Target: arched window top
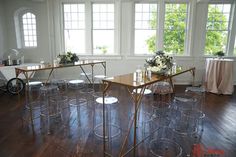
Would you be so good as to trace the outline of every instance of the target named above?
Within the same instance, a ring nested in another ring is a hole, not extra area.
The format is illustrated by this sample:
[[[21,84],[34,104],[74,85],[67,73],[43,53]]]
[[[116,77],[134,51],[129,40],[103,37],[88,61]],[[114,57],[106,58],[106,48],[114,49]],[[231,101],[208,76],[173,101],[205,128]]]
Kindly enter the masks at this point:
[[[22,18],[35,18],[35,15],[34,14],[30,12],[27,12],[23,14]]]
[[[19,8],[15,13],[15,22],[17,41],[18,48],[26,48],[37,47],[37,34],[36,21],[36,17],[35,13],[31,10],[27,8]]]
[[[26,13],[22,15],[22,23],[23,35],[24,47],[37,47],[37,41],[36,24],[36,18],[34,14],[30,12],[26,12]]]

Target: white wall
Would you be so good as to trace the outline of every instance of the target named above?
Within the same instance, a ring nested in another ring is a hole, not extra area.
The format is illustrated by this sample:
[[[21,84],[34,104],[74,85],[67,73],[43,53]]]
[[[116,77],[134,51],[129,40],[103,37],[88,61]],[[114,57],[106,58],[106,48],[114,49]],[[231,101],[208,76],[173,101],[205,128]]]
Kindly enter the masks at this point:
[[[38,44],[37,48],[29,48],[21,49],[20,51],[24,53],[26,63],[27,62],[39,62],[42,58],[46,61],[50,61],[51,55],[49,49],[49,42],[48,37],[49,39],[48,32],[48,14],[47,5],[46,1],[42,2],[33,2],[30,0],[5,0],[5,7],[6,13],[5,11],[6,18],[8,42],[8,48],[17,48],[16,35],[14,21],[14,12],[20,8],[25,7],[34,10],[36,14],[37,24],[36,23],[38,39]]]
[[[4,51],[5,52],[7,47],[6,43],[7,39],[7,36],[5,31],[6,29],[5,14],[5,10],[4,5],[5,7],[4,1],[2,1],[0,0],[0,60],[2,59]]]
[[[51,62],[56,55],[62,52],[60,31],[61,27],[60,22],[60,9],[58,5],[60,5],[59,0],[45,0],[42,2],[34,2],[31,0],[5,0],[5,5],[6,25],[8,37],[7,43],[9,43],[8,48],[16,48],[16,39],[13,16],[15,11],[21,7],[25,7],[32,8],[37,13],[38,41],[38,47],[35,49],[24,49],[20,50],[25,54],[25,59],[29,62],[38,62],[42,59],[46,61]],[[144,60],[148,57],[137,57],[131,56],[132,44],[132,14],[129,13],[132,8],[132,0],[121,0],[121,23],[120,28],[121,32],[120,47],[120,56],[114,57],[100,57],[107,61],[107,74],[110,76],[133,72],[138,65],[144,65]],[[194,66],[197,68],[196,75],[196,81],[201,82],[204,75],[205,65],[205,57],[203,57],[204,45],[204,21],[207,15],[207,3],[198,4],[197,0],[192,2],[192,6],[195,8],[192,12],[191,20],[193,21],[190,32],[191,40],[189,47],[189,56],[176,57],[177,64],[184,66]],[[80,71],[68,69],[62,69],[55,73],[56,77],[72,78],[77,76]],[[187,84],[191,82],[191,74],[186,74],[176,78],[176,83],[183,84]],[[95,73],[101,73],[101,68],[95,66]],[[236,63],[235,65],[235,69],[234,76],[236,84]],[[0,11],[0,35],[1,33],[1,13]],[[40,76],[46,77],[41,72]],[[92,57],[97,59],[99,57]],[[1,39],[0,44],[1,46]]]

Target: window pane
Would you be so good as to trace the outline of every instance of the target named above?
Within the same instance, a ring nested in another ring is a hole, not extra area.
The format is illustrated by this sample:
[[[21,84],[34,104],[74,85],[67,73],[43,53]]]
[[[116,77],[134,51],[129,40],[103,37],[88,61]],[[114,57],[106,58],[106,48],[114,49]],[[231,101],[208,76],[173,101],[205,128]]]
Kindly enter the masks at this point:
[[[114,4],[93,4],[93,53],[96,54],[114,54]]]
[[[231,5],[229,4],[209,4],[208,7],[208,19],[206,27],[206,34],[205,53],[207,55],[212,55],[216,52],[221,51],[225,52],[226,50],[227,41],[228,33],[228,28],[230,13],[230,9]]]
[[[63,9],[64,7],[64,37],[65,47],[65,51],[70,51],[74,53],[80,54],[84,54],[85,52],[85,9],[85,5],[83,4],[64,4]]]
[[[152,53],[156,51],[156,39],[157,13],[157,4],[151,4],[145,3],[147,4],[138,3],[140,4],[135,4],[135,32],[134,53],[137,54],[148,54]]]
[[[156,52],[156,47],[155,49],[156,43],[156,31],[154,30],[135,30],[135,54],[148,54],[150,53],[149,49],[154,49]]]
[[[65,51],[70,51],[74,53],[78,53],[83,54],[85,53],[85,31],[83,30],[66,30],[64,31],[65,41]]]
[[[33,14],[29,12],[28,12],[22,15],[22,21],[23,27],[22,25],[23,33],[24,43],[24,47],[36,47],[37,45],[37,41],[36,24],[36,16]]]
[[[114,53],[114,31],[112,30],[93,30],[93,50],[94,54],[110,54]]]
[[[114,29],[114,25],[108,24],[110,22],[114,23],[114,4],[93,4],[93,29]]]
[[[179,54],[179,55],[184,53],[184,49],[186,32],[187,11],[187,4],[166,4],[165,7],[166,12],[165,13],[164,35],[164,50],[166,53],[173,54]]]

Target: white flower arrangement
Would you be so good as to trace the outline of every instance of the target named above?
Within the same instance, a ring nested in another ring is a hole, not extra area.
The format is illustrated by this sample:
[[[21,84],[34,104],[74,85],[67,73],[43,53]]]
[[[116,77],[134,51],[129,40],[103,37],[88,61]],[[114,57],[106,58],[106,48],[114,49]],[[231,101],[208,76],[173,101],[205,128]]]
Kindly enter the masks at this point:
[[[151,58],[146,59],[146,63],[147,63],[149,67],[147,68],[153,72],[153,73],[164,74],[169,70],[172,68],[173,64],[173,58],[167,55],[163,52],[162,51],[158,51],[154,53],[156,54]]]

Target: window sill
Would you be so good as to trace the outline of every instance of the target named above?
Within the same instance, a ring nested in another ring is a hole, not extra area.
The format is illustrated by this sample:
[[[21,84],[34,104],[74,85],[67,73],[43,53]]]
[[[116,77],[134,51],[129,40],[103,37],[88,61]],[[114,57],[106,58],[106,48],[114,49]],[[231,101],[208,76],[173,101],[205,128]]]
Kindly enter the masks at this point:
[[[122,59],[122,56],[120,55],[79,55],[79,58],[82,59],[89,59],[104,60],[118,60]]]
[[[145,59],[149,58],[153,56],[153,54],[149,55],[132,55],[126,56],[126,59],[131,59],[129,60],[138,59]],[[178,56],[168,55],[174,57],[174,59],[183,60],[189,60],[194,58],[191,56]]]

